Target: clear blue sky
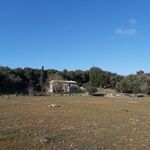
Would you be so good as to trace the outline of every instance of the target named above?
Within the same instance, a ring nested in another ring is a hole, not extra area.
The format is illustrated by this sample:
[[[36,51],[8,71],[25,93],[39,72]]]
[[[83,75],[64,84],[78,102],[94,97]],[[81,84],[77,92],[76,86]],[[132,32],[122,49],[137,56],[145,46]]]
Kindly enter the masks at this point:
[[[150,73],[150,1],[148,0],[0,0],[0,65],[4,66],[8,66],[13,68],[18,67],[26,67],[41,68],[42,64],[46,68],[54,68],[59,70],[68,69],[68,70],[81,69],[86,70],[93,66],[96,66],[106,70],[123,74],[128,74],[133,73],[140,69]]]

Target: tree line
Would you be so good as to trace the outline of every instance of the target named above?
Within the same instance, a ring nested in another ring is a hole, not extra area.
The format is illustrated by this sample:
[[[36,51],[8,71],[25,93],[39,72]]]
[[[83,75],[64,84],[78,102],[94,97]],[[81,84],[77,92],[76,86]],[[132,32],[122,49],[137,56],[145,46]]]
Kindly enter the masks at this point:
[[[77,82],[79,86],[81,86],[85,87],[88,91],[90,93],[96,92],[96,89],[100,87],[103,88],[111,88],[115,89],[119,92],[126,93],[141,93],[150,94],[150,74],[146,74],[142,71],[138,71],[136,74],[132,75],[125,76],[119,75],[116,73],[114,73],[102,70],[102,69],[97,67],[93,67],[88,70],[85,71],[81,70],[70,71],[66,70],[60,71],[53,69],[44,69],[44,67],[41,68],[43,69],[36,69],[25,67],[27,68],[20,68],[12,69],[8,67],[0,67],[0,94],[15,94],[24,95],[31,94],[33,95],[39,93],[44,93],[49,86],[49,81],[54,79],[57,80],[72,80]]]

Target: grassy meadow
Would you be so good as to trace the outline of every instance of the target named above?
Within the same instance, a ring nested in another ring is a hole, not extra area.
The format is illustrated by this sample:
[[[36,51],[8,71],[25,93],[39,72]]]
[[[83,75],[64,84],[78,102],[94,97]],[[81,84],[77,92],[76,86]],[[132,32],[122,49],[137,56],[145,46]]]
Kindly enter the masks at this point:
[[[150,98],[140,98],[136,99],[126,98],[113,98],[95,97],[69,96],[29,97],[15,97],[11,96],[9,99],[3,98],[5,97],[0,97],[0,150],[150,150]],[[60,104],[62,107],[49,107],[50,104]]]

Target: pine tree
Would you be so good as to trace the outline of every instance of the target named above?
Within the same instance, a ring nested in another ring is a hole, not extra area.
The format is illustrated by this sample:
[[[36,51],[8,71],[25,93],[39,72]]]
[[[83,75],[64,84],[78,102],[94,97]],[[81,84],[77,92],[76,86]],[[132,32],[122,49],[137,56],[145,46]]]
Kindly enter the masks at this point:
[[[41,91],[43,94],[44,88],[44,66],[42,66],[40,77],[39,82],[40,80]]]

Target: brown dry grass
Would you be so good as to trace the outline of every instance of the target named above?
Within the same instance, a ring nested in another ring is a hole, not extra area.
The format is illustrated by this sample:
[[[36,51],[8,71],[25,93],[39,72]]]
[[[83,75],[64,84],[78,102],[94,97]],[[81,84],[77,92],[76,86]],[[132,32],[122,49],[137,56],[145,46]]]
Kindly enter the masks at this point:
[[[39,150],[84,150],[150,150],[150,98],[136,99],[129,99],[121,98],[113,99],[93,97],[87,97],[73,96],[71,97],[12,97],[8,100],[0,97],[0,150]],[[53,103],[62,104],[63,106],[59,108],[48,107],[48,105]]]

